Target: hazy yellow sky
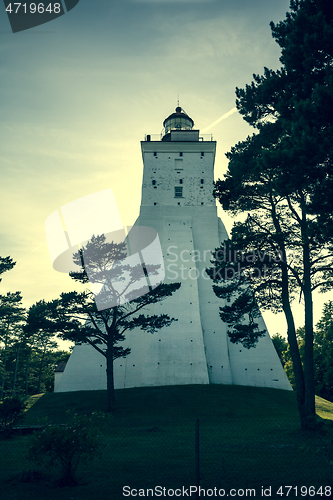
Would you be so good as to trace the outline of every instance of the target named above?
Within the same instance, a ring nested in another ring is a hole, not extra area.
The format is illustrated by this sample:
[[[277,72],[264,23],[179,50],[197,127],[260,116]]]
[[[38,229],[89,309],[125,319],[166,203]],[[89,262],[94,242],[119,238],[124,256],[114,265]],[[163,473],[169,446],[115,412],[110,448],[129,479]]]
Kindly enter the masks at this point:
[[[180,104],[193,119],[197,128],[206,129],[235,106],[235,88],[250,83],[253,73],[262,73],[264,67],[279,68],[279,48],[271,37],[269,22],[284,19],[290,0],[81,0],[79,4],[67,14],[51,22],[29,30],[13,34],[4,11],[0,17],[0,40],[1,44],[0,115],[1,256],[9,255],[18,262],[14,269],[2,276],[1,293],[21,289],[26,307],[38,300],[56,298],[60,292],[73,289],[76,285],[69,277],[53,270],[47,250],[44,225],[47,217],[61,206],[80,197],[108,188],[113,189],[124,224],[133,224],[139,212],[142,174],[140,143],[145,134],[160,133],[163,120],[174,110],[179,94]],[[235,112],[209,129],[217,143],[216,178],[222,177],[228,162],[223,154],[253,131]],[[279,331],[285,333],[284,321],[265,315],[271,334]],[[323,298],[315,299],[315,319],[319,320]],[[233,223],[226,215],[221,215],[229,230]],[[304,323],[298,310],[298,327]]]

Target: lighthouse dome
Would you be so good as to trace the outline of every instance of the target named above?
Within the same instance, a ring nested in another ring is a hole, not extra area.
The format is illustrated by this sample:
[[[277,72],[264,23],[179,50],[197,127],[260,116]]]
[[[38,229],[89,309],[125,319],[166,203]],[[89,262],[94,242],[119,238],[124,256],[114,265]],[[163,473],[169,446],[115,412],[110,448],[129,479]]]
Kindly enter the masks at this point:
[[[174,113],[173,113],[166,118],[163,123],[164,129],[164,136],[171,132],[171,130],[190,130],[193,128],[194,122],[184,111],[180,106],[177,106]]]

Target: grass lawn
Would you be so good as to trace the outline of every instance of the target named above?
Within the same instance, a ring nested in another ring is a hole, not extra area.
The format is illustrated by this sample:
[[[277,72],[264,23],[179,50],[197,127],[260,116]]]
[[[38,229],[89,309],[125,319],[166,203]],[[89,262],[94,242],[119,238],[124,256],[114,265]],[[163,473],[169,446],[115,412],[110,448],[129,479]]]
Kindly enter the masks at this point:
[[[333,454],[331,439],[318,433],[305,433],[300,430],[294,393],[280,390],[237,386],[207,385],[130,389],[116,391],[117,412],[107,417],[106,425],[99,431],[103,444],[102,457],[83,465],[78,472],[79,486],[56,488],[53,476],[47,476],[36,482],[18,482],[21,472],[37,467],[28,463],[26,457],[30,436],[15,436],[10,439],[0,441],[0,479],[1,485],[0,498],[4,500],[84,500],[119,500],[126,498],[122,493],[123,486],[146,489],[137,497],[152,498],[152,493],[145,490],[159,485],[171,490],[196,484],[195,467],[195,422],[199,418],[200,432],[200,485],[207,490],[215,487],[226,490],[226,497],[230,488],[254,488],[258,497],[262,497],[261,488],[272,487],[270,498],[284,498],[276,493],[280,486],[294,486],[288,496],[292,498],[329,498],[321,488],[330,485],[330,470],[327,457]],[[106,391],[80,392],[48,394],[36,397],[26,413],[23,424],[35,425],[46,416],[52,423],[65,424],[67,417],[66,410],[71,409],[83,414],[105,410]],[[317,397],[317,414],[324,419],[333,420],[333,404]],[[314,486],[319,495],[312,495],[313,491],[299,490],[301,486]],[[282,488],[285,497],[288,490]],[[160,498],[169,498],[166,493]],[[235,497],[241,498],[242,492]]]

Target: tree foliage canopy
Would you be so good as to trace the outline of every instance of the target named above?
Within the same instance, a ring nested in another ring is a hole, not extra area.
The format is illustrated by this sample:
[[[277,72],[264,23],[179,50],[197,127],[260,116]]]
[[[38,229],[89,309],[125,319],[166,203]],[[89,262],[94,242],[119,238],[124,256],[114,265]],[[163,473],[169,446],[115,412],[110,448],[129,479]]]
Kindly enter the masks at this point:
[[[45,301],[40,301],[33,305],[26,311],[22,303],[22,297],[20,292],[10,292],[0,295],[0,400],[4,398],[14,398],[53,390],[54,370],[59,361],[66,361],[70,353],[55,350],[57,344],[52,331],[53,327],[47,318],[47,309]],[[12,269],[15,263],[11,257],[0,258],[0,274]]]
[[[11,257],[8,256],[4,258],[2,257],[0,257],[0,275],[9,270],[13,268],[16,263],[15,263]],[[1,278],[0,281],[1,283]]]

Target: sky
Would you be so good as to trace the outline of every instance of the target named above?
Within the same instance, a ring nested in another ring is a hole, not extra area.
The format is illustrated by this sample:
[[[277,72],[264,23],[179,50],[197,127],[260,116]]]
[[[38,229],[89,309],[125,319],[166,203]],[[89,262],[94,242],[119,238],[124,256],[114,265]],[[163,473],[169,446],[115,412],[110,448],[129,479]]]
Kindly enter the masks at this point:
[[[139,213],[143,169],[140,144],[146,134],[160,134],[164,119],[176,108],[178,96],[181,106],[195,122],[195,127],[213,134],[217,144],[215,178],[221,178],[227,169],[226,153],[238,142],[243,140],[253,131],[233,109],[235,105],[235,88],[251,83],[253,73],[262,74],[265,66],[274,69],[280,68],[280,49],[271,36],[269,22],[283,20],[289,8],[289,0],[80,0],[77,6],[64,15],[48,23],[13,34],[2,3],[0,7],[0,116],[0,256],[10,255],[17,263],[14,269],[2,276],[0,293],[21,290],[26,308],[41,299],[50,300],[77,287],[68,276],[52,269],[45,236],[45,221],[50,214],[65,204],[87,195],[109,188],[113,190],[124,225],[133,225]],[[271,335],[278,332],[285,336],[286,330],[284,317],[264,314]],[[333,296],[315,296],[315,321],[319,320],[323,304]],[[219,207],[218,212],[230,232],[233,221]],[[302,308],[295,304],[297,326],[303,326]]]

